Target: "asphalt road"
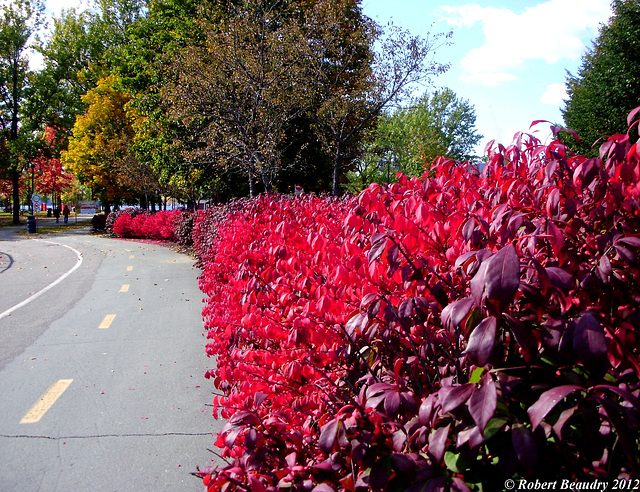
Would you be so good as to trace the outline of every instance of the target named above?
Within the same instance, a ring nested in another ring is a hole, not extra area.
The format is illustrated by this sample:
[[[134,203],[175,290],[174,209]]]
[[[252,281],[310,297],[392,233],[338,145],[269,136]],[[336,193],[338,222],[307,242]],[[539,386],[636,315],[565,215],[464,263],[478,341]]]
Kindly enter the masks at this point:
[[[161,246],[89,235],[87,229],[52,235],[17,236],[4,227],[0,232],[0,452],[0,491],[202,491],[201,481],[190,474],[198,467],[207,467],[215,457],[209,450],[222,423],[211,418],[211,387],[202,375],[215,363],[205,356],[201,313],[202,302],[192,258]]]

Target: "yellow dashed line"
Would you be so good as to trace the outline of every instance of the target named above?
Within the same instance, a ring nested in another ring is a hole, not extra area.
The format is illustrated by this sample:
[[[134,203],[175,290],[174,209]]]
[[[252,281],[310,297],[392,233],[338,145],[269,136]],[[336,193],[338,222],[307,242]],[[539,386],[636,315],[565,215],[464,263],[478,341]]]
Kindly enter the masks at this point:
[[[40,398],[38,402],[36,402],[22,419],[19,423],[33,423],[38,422],[74,380],[72,379],[61,379],[52,385]]]
[[[126,270],[128,271],[132,271],[133,270],[133,266],[127,266]]]
[[[130,255],[129,258],[130,259],[134,259],[134,255]]]
[[[116,316],[115,314],[110,314],[105,316],[105,317],[101,323],[98,328],[101,329],[105,329],[109,328]]]
[[[128,292],[130,285],[131,284],[123,284],[120,289],[119,291],[120,293],[127,292]]]

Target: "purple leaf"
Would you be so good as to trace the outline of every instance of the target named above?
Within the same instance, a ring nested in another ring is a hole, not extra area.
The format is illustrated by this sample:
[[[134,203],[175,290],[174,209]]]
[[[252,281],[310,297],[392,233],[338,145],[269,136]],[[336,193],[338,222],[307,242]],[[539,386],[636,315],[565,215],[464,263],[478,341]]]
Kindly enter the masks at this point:
[[[413,311],[413,302],[412,298],[408,298],[403,301],[398,308],[398,316],[401,321],[410,321]]]
[[[451,481],[450,491],[453,492],[472,492],[468,485],[461,478],[457,477],[453,477]]]
[[[518,289],[520,281],[520,263],[515,248],[511,244],[503,248],[488,260],[485,280],[486,292],[486,297],[491,300],[499,301],[503,306],[511,303]]]
[[[609,385],[597,385],[592,388],[593,390],[600,389],[611,391],[617,394],[627,401],[632,404],[635,409],[640,409],[640,400],[630,392],[621,388],[615,386]]]
[[[547,200],[546,209],[549,216],[553,218],[557,216],[559,211],[560,200],[561,196],[560,195],[560,191],[558,188],[554,188],[549,194]]]
[[[634,254],[630,250],[623,246],[616,244],[614,247],[620,259],[623,259],[626,263],[630,265],[634,265],[636,260]]]
[[[421,424],[426,425],[430,420],[435,400],[434,395],[430,393],[423,401],[420,406],[419,411],[419,419]]]
[[[477,425],[473,425],[457,433],[457,448],[459,448],[465,444],[469,443],[468,444],[471,449],[474,449],[481,445],[484,441],[483,435],[481,434]]]
[[[468,402],[469,411],[481,434],[484,436],[484,430],[491,419],[494,415],[497,407],[497,390],[493,379],[490,373],[486,373],[480,382],[480,386],[475,388]]]
[[[535,441],[530,430],[521,424],[515,424],[512,429],[512,444],[518,459],[526,471],[531,471],[535,470],[537,463],[537,449]]]
[[[462,235],[465,240],[469,241],[471,238],[473,234],[476,227],[476,223],[475,219],[471,216],[465,223],[462,228]]]
[[[439,398],[442,408],[442,412],[445,413],[452,411],[468,400],[474,390],[475,386],[471,384],[465,384],[457,386],[444,386],[438,391]]]
[[[394,414],[398,411],[401,402],[400,395],[398,391],[392,391],[385,393],[384,406],[385,411],[389,416]]]
[[[316,486],[312,489],[312,492],[335,492],[335,489],[333,488],[329,485],[325,483],[321,483]]]
[[[497,319],[493,316],[486,318],[472,331],[467,347],[466,352],[472,363],[478,366],[485,366],[489,361],[495,344],[497,329]]]
[[[606,361],[607,346],[604,329],[595,317],[591,313],[587,312],[580,317],[576,324],[573,336],[573,348],[582,362],[589,368],[597,369],[600,365]]]
[[[624,237],[620,238],[617,242],[621,242],[627,244],[631,246],[640,247],[640,238],[633,236],[627,236],[629,237]]]
[[[376,490],[380,490],[384,489],[387,485],[390,479],[391,475],[391,464],[389,459],[383,458],[378,461],[371,467],[371,471],[369,475],[369,483],[370,489]]]
[[[471,292],[477,306],[482,306],[483,299],[485,290],[486,278],[486,274],[489,262],[488,260],[481,263],[476,273],[471,280],[470,283]]]
[[[362,333],[366,327],[369,320],[367,314],[363,313],[357,313],[349,319],[345,325],[345,329],[350,338],[355,339],[355,336]]]
[[[553,427],[554,431],[559,438],[563,440],[562,435],[563,428],[566,423],[573,415],[578,408],[576,405],[572,407],[567,409],[563,411]]]
[[[416,464],[411,458],[404,454],[396,453],[391,455],[391,462],[393,467],[401,476],[410,474],[414,472],[416,468]]]
[[[548,267],[544,269],[547,273],[550,281],[553,285],[557,287],[565,293],[569,291],[573,284],[573,278],[571,274],[560,268],[556,267]]]
[[[369,263],[371,263],[381,256],[385,249],[389,240],[385,235],[377,239],[375,234],[372,238],[372,245],[369,251],[368,255],[368,259]]]
[[[447,305],[442,311],[441,318],[443,326],[449,329],[452,329],[460,326],[475,306],[474,298],[470,297],[466,297]]]
[[[428,452],[433,456],[435,463],[440,463],[444,457],[446,443],[448,436],[450,425],[444,427],[440,427],[430,434],[429,439],[429,443]]]
[[[244,410],[246,411],[239,411],[235,413],[231,416],[229,420],[229,424],[236,426],[259,425],[260,421],[254,412]]]
[[[387,251],[386,257],[389,267],[389,274],[393,274],[400,266],[400,262],[398,261],[399,253],[399,247],[397,244],[393,244]]]
[[[527,411],[532,425],[534,431],[551,410],[568,395],[573,392],[582,390],[581,386],[571,385],[562,385],[548,390],[541,395],[537,402],[532,405]]]
[[[324,453],[328,454],[332,452],[336,443],[340,449],[341,449],[347,446],[348,442],[346,438],[344,426],[342,422],[338,419],[334,419],[321,428],[318,443],[320,448]]]
[[[532,354],[537,351],[538,346],[538,342],[533,333],[531,328],[519,320],[509,315],[505,315],[508,325],[518,344],[522,349],[525,360],[529,360]]]
[[[611,275],[613,271],[611,263],[609,259],[606,255],[603,255],[600,259],[598,267],[602,274],[607,276]]]

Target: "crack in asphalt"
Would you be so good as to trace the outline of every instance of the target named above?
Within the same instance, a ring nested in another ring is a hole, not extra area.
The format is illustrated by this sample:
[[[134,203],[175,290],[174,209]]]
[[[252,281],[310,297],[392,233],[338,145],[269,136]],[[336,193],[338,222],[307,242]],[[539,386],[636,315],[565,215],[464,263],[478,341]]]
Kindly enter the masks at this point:
[[[115,437],[156,437],[179,436],[187,437],[200,436],[213,436],[212,432],[201,433],[166,432],[168,433],[135,433],[113,434],[101,434],[81,436],[61,436],[31,435],[12,435],[0,434],[0,438],[5,438],[16,439],[20,438],[33,439],[60,440],[83,439],[89,439]]]

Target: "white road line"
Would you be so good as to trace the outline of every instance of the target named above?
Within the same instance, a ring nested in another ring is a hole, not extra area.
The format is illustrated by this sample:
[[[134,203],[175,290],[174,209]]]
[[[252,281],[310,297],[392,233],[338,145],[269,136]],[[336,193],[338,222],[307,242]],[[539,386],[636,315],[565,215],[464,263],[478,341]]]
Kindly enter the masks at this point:
[[[32,240],[57,245],[62,246],[75,252],[77,256],[76,264],[69,270],[53,282],[31,296],[0,314],[0,319],[8,316],[18,309],[26,305],[39,297],[57,285],[79,268],[83,261],[82,253],[81,253],[73,247],[51,241],[39,239],[31,238]]]

